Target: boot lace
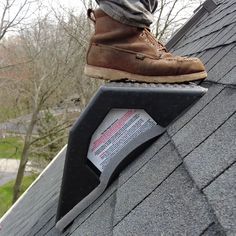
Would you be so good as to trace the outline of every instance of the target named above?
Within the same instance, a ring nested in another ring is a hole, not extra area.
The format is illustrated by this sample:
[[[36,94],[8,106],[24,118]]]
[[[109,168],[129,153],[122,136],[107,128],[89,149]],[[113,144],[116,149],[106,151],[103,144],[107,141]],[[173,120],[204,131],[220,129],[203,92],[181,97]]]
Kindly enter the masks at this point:
[[[145,40],[160,51],[167,52],[167,50],[163,43],[156,39],[152,33],[151,33],[149,29],[145,28],[142,33],[141,36],[144,37]]]

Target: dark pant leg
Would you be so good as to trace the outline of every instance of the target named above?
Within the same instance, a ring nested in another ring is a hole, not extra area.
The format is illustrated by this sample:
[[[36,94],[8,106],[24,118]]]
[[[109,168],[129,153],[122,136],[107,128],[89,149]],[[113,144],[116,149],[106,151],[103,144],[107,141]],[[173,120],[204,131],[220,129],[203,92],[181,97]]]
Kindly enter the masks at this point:
[[[157,0],[96,0],[102,10],[110,16],[116,20],[122,23],[134,26],[141,27],[149,27],[150,25],[153,21],[153,14],[156,9],[158,4]]]

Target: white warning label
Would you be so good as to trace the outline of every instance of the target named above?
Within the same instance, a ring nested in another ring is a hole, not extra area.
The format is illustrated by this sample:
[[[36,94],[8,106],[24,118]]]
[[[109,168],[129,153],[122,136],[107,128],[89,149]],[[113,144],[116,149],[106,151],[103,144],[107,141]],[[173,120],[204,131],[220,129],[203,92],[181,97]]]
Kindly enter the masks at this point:
[[[104,168],[113,157],[128,143],[140,134],[146,131],[152,127],[156,125],[156,123],[145,111],[140,109],[136,110],[132,109],[112,109],[105,118],[93,135],[90,144],[88,153],[88,157],[91,162],[102,172]]]

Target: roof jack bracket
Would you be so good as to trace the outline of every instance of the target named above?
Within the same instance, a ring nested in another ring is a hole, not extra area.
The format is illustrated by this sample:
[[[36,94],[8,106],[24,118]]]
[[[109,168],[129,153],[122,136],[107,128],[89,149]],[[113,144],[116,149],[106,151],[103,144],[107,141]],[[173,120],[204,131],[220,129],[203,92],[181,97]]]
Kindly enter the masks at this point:
[[[59,201],[56,220],[56,227],[61,231],[67,227],[74,219],[100,196],[106,189],[115,177],[146,148],[156,139],[165,132],[167,126],[206,93],[207,89],[201,87],[194,84],[182,85],[176,85],[124,83],[110,83],[101,87],[80,116],[78,120],[74,125],[70,132]]]

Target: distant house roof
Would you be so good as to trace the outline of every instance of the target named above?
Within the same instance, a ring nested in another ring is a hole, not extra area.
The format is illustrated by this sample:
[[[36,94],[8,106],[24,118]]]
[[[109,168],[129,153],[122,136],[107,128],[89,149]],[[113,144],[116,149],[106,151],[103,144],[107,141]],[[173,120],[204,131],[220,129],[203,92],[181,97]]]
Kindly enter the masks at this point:
[[[207,13],[175,43],[171,49],[172,53],[190,56],[197,56],[204,60],[209,76],[201,85],[209,89],[206,95],[186,113],[169,127],[167,132],[122,172],[118,178],[99,199],[77,217],[64,233],[60,234],[55,228],[55,216],[57,207],[65,155],[65,149],[58,155],[32,186],[5,216],[0,222],[2,228],[0,234],[4,236],[15,235],[65,235],[117,235],[204,235],[236,235],[236,77],[236,0],[231,0],[218,1],[218,6],[212,11]]]

